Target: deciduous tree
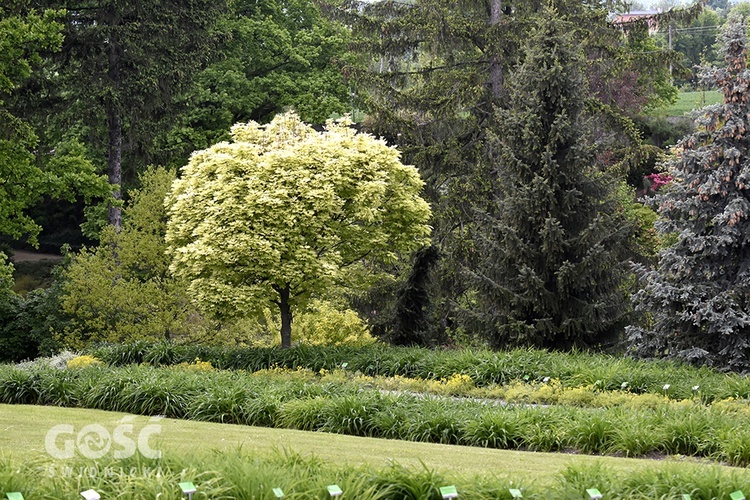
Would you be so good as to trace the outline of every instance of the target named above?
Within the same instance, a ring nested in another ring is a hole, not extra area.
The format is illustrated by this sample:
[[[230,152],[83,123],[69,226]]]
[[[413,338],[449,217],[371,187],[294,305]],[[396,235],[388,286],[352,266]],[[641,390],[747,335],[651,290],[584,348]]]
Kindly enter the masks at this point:
[[[234,123],[252,121],[267,123],[274,115],[292,107],[306,122],[322,124],[334,113],[342,114],[351,110],[349,90],[335,61],[345,59],[348,29],[323,18],[315,5],[307,0],[266,0],[262,1],[232,0],[219,28],[226,35],[220,47],[221,58],[195,76],[195,86],[181,99],[189,109],[176,117],[176,123],[169,131],[158,138],[161,147],[170,153],[164,159],[183,165],[190,153],[229,138],[229,130]]]
[[[91,163],[70,161],[71,157],[66,151],[44,152],[49,161],[40,166],[37,157],[42,156],[37,150],[39,141],[35,129],[8,105],[14,94],[37,70],[42,59],[41,54],[58,50],[62,41],[61,13],[50,9],[41,12],[29,11],[13,11],[8,7],[0,7],[0,233],[17,239],[27,239],[33,243],[41,229],[28,214],[26,210],[39,202],[44,194],[56,198],[73,199],[76,194],[101,195],[105,194],[104,184]]]
[[[292,311],[308,297],[333,284],[349,282],[354,267],[364,262],[395,258],[398,253],[412,250],[428,242],[430,208],[419,194],[423,184],[415,168],[401,164],[398,150],[369,135],[356,133],[346,122],[330,122],[324,132],[318,133],[292,113],[277,116],[269,125],[239,124],[232,127],[232,141],[217,144],[206,150],[194,153],[168,197],[169,215],[167,238],[174,274],[189,280],[191,293],[209,311],[219,317],[249,315],[274,302],[280,309],[282,347],[290,347]]]
[[[76,254],[58,278],[61,284],[60,305],[69,322],[62,331],[56,332],[60,341],[67,346],[79,349],[91,342],[119,342],[140,339],[179,339],[190,338],[203,332],[196,309],[187,294],[185,283],[173,278],[168,271],[169,260],[165,252],[166,245],[164,240],[166,217],[163,201],[175,177],[175,171],[162,168],[150,168],[141,174],[141,188],[129,191],[130,201],[125,205],[122,231],[118,233],[110,226],[102,230],[100,246]]]

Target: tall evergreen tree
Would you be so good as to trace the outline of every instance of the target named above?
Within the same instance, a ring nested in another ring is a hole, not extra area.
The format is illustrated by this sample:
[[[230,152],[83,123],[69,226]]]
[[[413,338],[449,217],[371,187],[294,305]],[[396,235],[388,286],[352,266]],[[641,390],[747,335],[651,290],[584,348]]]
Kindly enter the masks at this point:
[[[623,319],[626,309],[623,281],[627,274],[624,251],[629,234],[628,225],[616,208],[614,179],[596,167],[595,151],[591,144],[592,123],[586,113],[587,83],[585,77],[585,59],[573,36],[574,28],[552,9],[542,11],[523,48],[521,65],[506,81],[511,99],[508,110],[498,109],[489,142],[498,152],[494,165],[494,203],[480,216],[481,230],[476,240],[477,258],[469,271],[477,291],[475,303],[468,312],[496,345],[521,344],[555,348],[593,345],[601,342]]]
[[[225,1],[193,0],[186,2],[170,0],[137,1],[133,0],[59,0],[45,4],[65,11],[67,16],[64,31],[64,39],[57,66],[49,70],[58,75],[56,92],[41,104],[41,114],[48,115],[53,103],[57,104],[56,114],[61,114],[69,127],[83,132],[85,143],[106,158],[107,172],[115,200],[121,198],[120,189],[124,178],[136,179],[133,162],[129,162],[132,171],[123,173],[123,165],[128,165],[127,156],[136,157],[145,167],[149,160],[145,153],[153,137],[156,122],[170,119],[175,99],[192,81],[192,77],[210,58],[215,40],[212,28],[225,9]],[[114,201],[109,207],[108,222],[120,230],[121,210],[118,202]]]
[[[651,200],[660,213],[657,228],[662,234],[674,237],[675,243],[661,253],[658,267],[653,270],[640,269],[645,286],[633,297],[637,308],[646,315],[647,325],[630,329],[629,334],[636,353],[641,355],[678,357],[734,370],[747,370],[750,366],[750,90],[750,73],[747,66],[747,42],[744,24],[737,19],[731,19],[721,36],[727,68],[714,69],[704,74],[704,78],[719,87],[723,93],[723,103],[704,108],[696,118],[697,131],[679,142],[673,156],[666,165],[673,180],[670,186]]]
[[[475,290],[464,278],[461,267],[473,267],[472,242],[482,230],[474,221],[476,208],[487,209],[495,196],[492,185],[494,152],[487,134],[495,127],[494,108],[507,108],[515,100],[506,83],[521,59],[520,46],[528,37],[533,17],[548,4],[553,4],[559,17],[571,22],[572,37],[586,51],[586,74],[590,75],[592,116],[599,121],[599,135],[588,138],[598,146],[597,156],[610,167],[628,169],[628,160],[639,147],[639,139],[629,118],[645,105],[661,99],[662,83],[668,82],[667,65],[653,59],[658,52],[643,42],[648,39],[647,26],[629,26],[625,35],[622,28],[608,23],[607,10],[617,3],[592,0],[517,1],[509,0],[429,0],[365,2],[346,0],[343,8],[330,9],[353,27],[353,47],[360,60],[345,67],[346,74],[353,80],[359,105],[368,112],[367,128],[399,145],[407,162],[417,166],[426,182],[425,193],[433,208],[433,242],[441,254],[432,291],[439,289],[439,295],[433,297],[434,323],[453,329],[461,326],[455,313],[459,306],[471,302]]]

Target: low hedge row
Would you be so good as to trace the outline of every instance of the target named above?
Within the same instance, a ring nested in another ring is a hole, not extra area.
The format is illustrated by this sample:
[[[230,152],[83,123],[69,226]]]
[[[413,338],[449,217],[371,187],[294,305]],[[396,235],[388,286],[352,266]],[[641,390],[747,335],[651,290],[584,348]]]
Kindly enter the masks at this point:
[[[689,400],[653,408],[582,408],[567,406],[502,405],[462,398],[432,397],[399,393],[387,393],[353,384],[346,380],[310,381],[304,372],[295,378],[280,378],[268,373],[253,374],[237,371],[197,371],[184,368],[160,368],[136,365],[120,368],[94,366],[73,370],[0,368],[0,403],[40,404],[84,407],[207,421],[290,428],[386,438],[500,448],[545,451],[572,451],[584,453],[641,456],[655,453],[700,456],[742,466],[750,464],[750,428],[747,413],[709,407]]]
[[[102,345],[88,349],[88,353],[113,366],[146,363],[158,366],[166,366],[201,359],[220,369],[257,371],[277,366],[292,369],[300,367],[318,371],[323,369],[332,370],[346,362],[348,370],[372,376],[401,376],[413,378],[439,379],[461,374],[469,375],[478,386],[503,385],[515,381],[541,381],[546,378],[555,378],[568,387],[592,385],[601,390],[620,389],[624,384],[634,393],[665,393],[665,385],[670,385],[666,392],[669,397],[680,399],[691,397],[697,385],[706,399],[750,398],[750,377],[718,373],[706,368],[696,368],[674,362],[660,361],[639,361],[628,358],[580,352],[573,354],[531,349],[518,349],[500,352],[468,350],[436,350],[394,347],[378,344],[362,347],[319,347],[303,346],[284,350],[276,348],[231,348],[200,345],[183,345],[167,342],[143,342],[120,345]]]

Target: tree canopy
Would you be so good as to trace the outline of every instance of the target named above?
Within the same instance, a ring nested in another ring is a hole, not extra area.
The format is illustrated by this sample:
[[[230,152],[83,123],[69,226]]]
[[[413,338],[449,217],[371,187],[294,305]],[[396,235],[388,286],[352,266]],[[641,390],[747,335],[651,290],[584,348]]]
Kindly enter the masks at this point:
[[[42,60],[42,54],[58,50],[62,42],[60,12],[49,9],[42,12],[16,12],[0,7],[0,233],[18,239],[26,238],[33,243],[41,229],[27,213],[44,195],[60,198],[72,199],[78,193],[89,195],[101,195],[107,192],[103,180],[97,175],[95,167],[89,163],[70,162],[69,150],[51,151],[40,154],[35,150],[39,144],[39,139],[34,127],[17,114],[7,103],[17,89],[29,79]],[[36,159],[37,154],[49,159],[42,167]]]
[[[191,152],[229,138],[229,130],[234,123],[252,121],[266,123],[275,115],[291,107],[307,122],[322,124],[334,113],[342,114],[351,110],[349,90],[339,69],[334,62],[345,58],[348,29],[323,18],[314,4],[306,0],[266,0],[262,2],[243,0],[231,0],[229,10],[222,18],[217,29],[226,37],[219,48],[220,58],[195,76],[195,86],[181,98],[187,110],[176,117],[176,123],[157,139],[161,147],[171,154],[162,156],[172,162],[184,161]]]
[[[159,167],[146,169],[140,176],[141,188],[128,191],[129,200],[123,208],[123,227],[119,233],[109,226],[102,231],[100,244],[96,247],[83,250],[72,257],[62,271],[60,306],[68,321],[62,330],[56,332],[59,340],[69,347],[80,348],[91,342],[126,342],[141,339],[193,339],[200,335],[203,326],[186,292],[185,283],[173,278],[168,271],[170,262],[165,252],[166,212],[163,201],[177,172]]]
[[[252,314],[272,302],[280,306],[282,346],[290,346],[292,308],[328,285],[347,282],[352,274],[345,270],[366,261],[388,260],[428,243],[430,208],[419,194],[423,184],[415,168],[401,164],[398,151],[380,139],[354,131],[347,121],[329,122],[325,131],[319,133],[303,123],[295,113],[279,114],[266,127],[253,122],[233,126],[231,142],[223,142],[195,153],[168,195],[169,216],[166,239],[173,260],[171,268],[176,275],[189,280],[192,294],[213,315],[224,317]]]
[[[50,98],[38,112],[47,115],[52,103],[65,120],[58,120],[58,128],[64,123],[84,137],[98,156],[99,163],[105,164],[114,199],[109,204],[108,222],[119,230],[121,226],[121,188],[124,179],[136,180],[135,158],[144,168],[149,162],[148,153],[155,134],[156,124],[171,119],[177,97],[192,84],[192,77],[211,60],[217,38],[213,28],[223,11],[224,1],[194,0],[190,2],[117,0],[108,2],[59,0],[47,3],[65,12],[64,43],[50,70],[58,75]]]
[[[425,194],[433,208],[434,239],[442,257],[437,265],[433,303],[442,309],[432,318],[438,335],[443,327],[461,328],[462,315],[455,313],[466,304],[475,304],[476,289],[464,271],[476,264],[476,255],[471,253],[486,228],[477,225],[476,211],[492,210],[498,196],[493,179],[504,175],[504,165],[497,157],[497,142],[492,140],[509,132],[496,119],[495,110],[512,108],[519,98],[508,83],[527,57],[522,48],[534,29],[536,16],[553,4],[557,17],[569,23],[571,38],[583,50],[581,91],[587,96],[582,112],[587,120],[596,120],[595,133],[586,135],[596,164],[603,169],[625,172],[643,156],[639,132],[631,119],[645,107],[676,98],[663,53],[649,39],[645,22],[624,29],[609,22],[607,9],[618,2],[559,0],[552,2],[418,0],[411,2],[392,1],[372,2],[350,1],[329,3],[327,11],[352,26],[352,49],[357,58],[343,69],[355,83],[356,97],[369,114],[364,126],[398,144],[408,162],[416,164],[426,181]]]

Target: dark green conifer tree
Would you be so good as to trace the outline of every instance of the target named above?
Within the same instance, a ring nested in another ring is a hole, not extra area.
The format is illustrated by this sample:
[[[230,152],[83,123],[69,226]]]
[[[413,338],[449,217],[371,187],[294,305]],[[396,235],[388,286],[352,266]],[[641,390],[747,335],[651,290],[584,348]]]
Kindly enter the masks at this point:
[[[662,252],[657,268],[649,271],[640,267],[645,286],[634,296],[635,307],[644,314],[647,325],[629,328],[629,336],[636,353],[645,356],[662,356],[677,357],[733,370],[747,370],[750,366],[750,75],[747,65],[747,42],[744,24],[735,18],[729,22],[721,38],[727,67],[708,71],[703,77],[719,87],[723,93],[723,103],[704,108],[696,118],[697,131],[680,141],[666,166],[673,179],[667,189],[652,199],[660,217],[656,225],[661,234],[675,238],[674,244]]]
[[[584,51],[589,97],[587,112],[597,123],[598,135],[587,137],[596,148],[600,165],[625,173],[644,156],[638,133],[630,118],[646,105],[666,100],[672,93],[664,53],[649,49],[647,24],[639,22],[625,27],[609,23],[607,13],[617,2],[578,0],[531,1],[505,0],[385,0],[377,2],[317,0],[326,5],[325,11],[352,27],[352,46],[357,61],[343,67],[352,82],[357,105],[369,115],[363,126],[400,147],[406,162],[417,165],[426,183],[425,194],[433,208],[433,243],[441,254],[428,288],[432,304],[429,321],[433,337],[461,330],[472,335],[457,311],[475,304],[476,291],[462,269],[473,269],[476,255],[472,250],[483,229],[475,221],[476,210],[487,210],[494,202],[493,176],[497,174],[496,154],[487,135],[497,126],[493,110],[509,108],[516,99],[506,82],[522,60],[520,48],[529,35],[534,17],[548,5],[553,5],[559,18],[569,21],[574,42]]]
[[[175,103],[183,91],[191,85],[193,76],[214,57],[219,36],[213,28],[226,9],[226,0],[193,0],[186,2],[167,0],[138,1],[134,0],[63,0],[47,1],[33,0],[29,5],[55,8],[65,13],[62,48],[44,70],[55,77],[41,88],[29,87],[35,97],[28,97],[34,122],[51,137],[41,137],[42,144],[53,150],[56,146],[44,143],[70,140],[69,134],[75,133],[98,157],[94,161],[105,160],[113,197],[108,209],[108,222],[120,230],[121,224],[121,187],[125,181],[136,179],[137,167],[143,167],[152,161],[149,154],[151,140],[163,123],[171,123],[176,110]]]
[[[625,259],[629,228],[622,213],[616,212],[615,180],[596,167],[595,149],[590,138],[592,122],[586,111],[588,88],[585,76],[585,58],[573,37],[574,27],[551,9],[546,9],[539,16],[523,47],[521,65],[505,82],[512,97],[507,109],[496,110],[497,126],[492,128],[488,139],[496,151],[493,186],[495,194],[493,206],[480,215],[482,226],[476,241],[477,258],[473,268],[468,269],[477,291],[475,303],[468,312],[495,345],[518,344],[562,349],[599,344],[616,329],[627,311],[623,281],[627,275]]]

